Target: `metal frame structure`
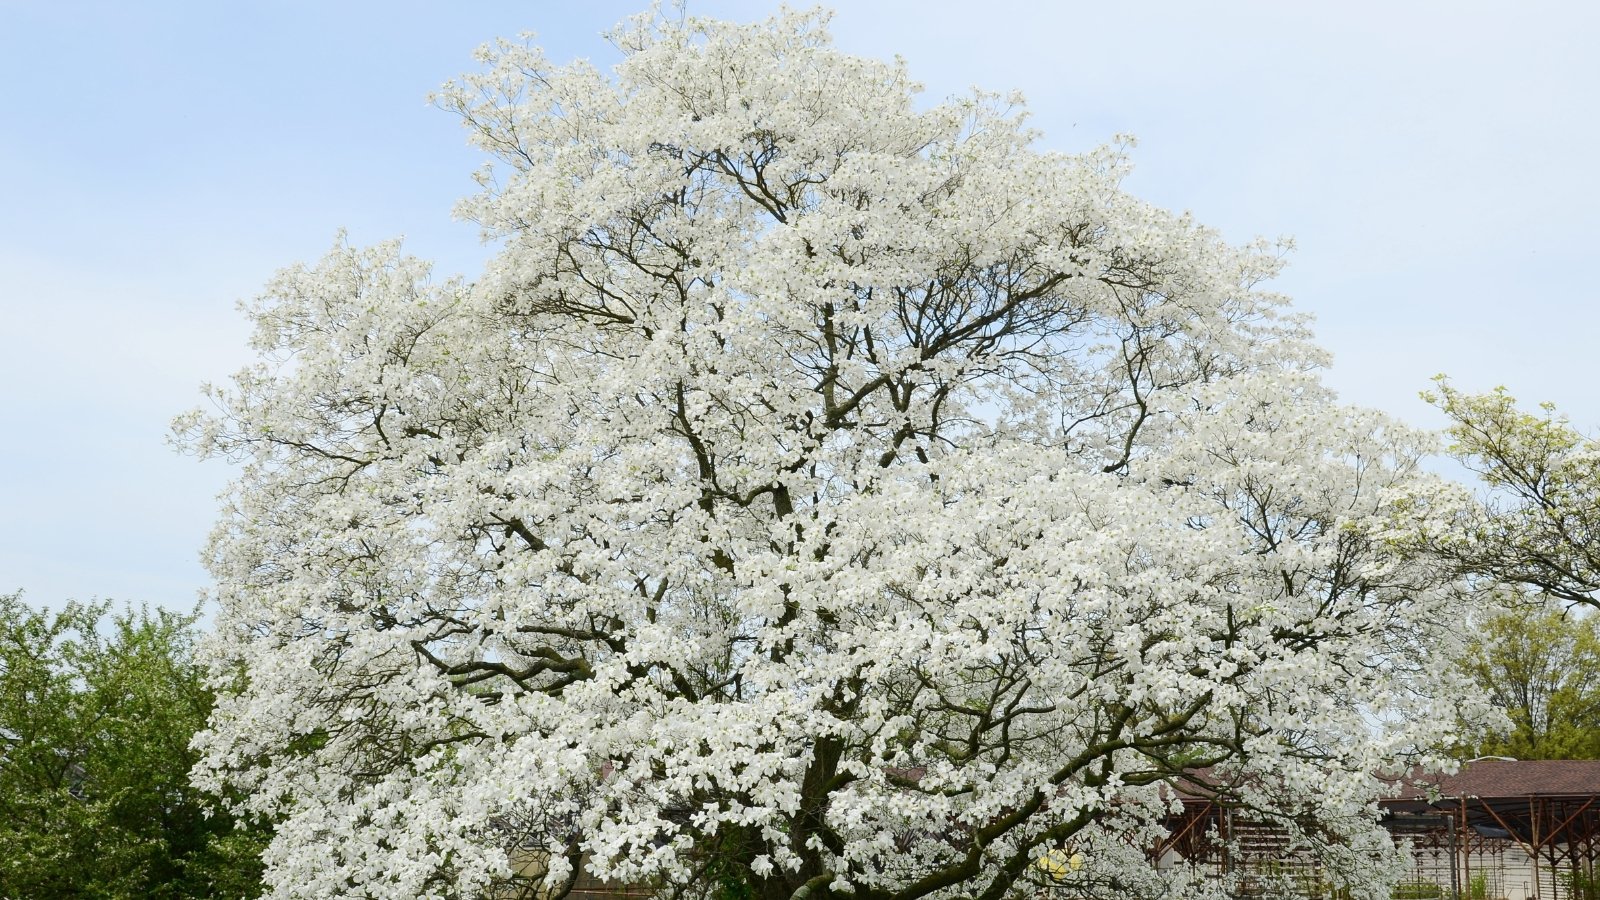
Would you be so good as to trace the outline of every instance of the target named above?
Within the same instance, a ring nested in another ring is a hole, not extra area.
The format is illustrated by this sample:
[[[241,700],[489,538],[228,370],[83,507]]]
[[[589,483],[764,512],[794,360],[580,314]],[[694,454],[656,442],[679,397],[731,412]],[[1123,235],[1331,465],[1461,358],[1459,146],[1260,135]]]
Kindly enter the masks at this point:
[[[1573,894],[1573,883],[1600,885],[1600,761],[1519,761],[1495,759],[1470,762],[1456,776],[1396,778],[1394,796],[1381,802],[1384,823],[1397,842],[1409,847],[1417,889],[1432,885],[1439,897],[1523,900],[1590,900],[1595,894]],[[1290,849],[1286,835],[1212,799],[1184,796],[1182,812],[1168,820],[1169,836],[1150,851],[1153,864],[1175,857],[1210,876],[1235,876],[1244,895],[1251,894],[1251,884],[1269,875],[1281,884],[1286,877],[1307,897],[1325,896],[1330,889],[1324,871],[1310,853]]]

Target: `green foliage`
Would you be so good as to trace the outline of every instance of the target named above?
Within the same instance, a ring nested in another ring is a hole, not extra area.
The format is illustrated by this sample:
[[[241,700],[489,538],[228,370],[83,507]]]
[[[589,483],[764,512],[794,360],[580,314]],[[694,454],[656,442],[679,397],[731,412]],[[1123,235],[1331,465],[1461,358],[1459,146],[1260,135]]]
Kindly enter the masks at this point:
[[[729,863],[724,857],[718,856],[713,859],[707,871],[709,882],[714,885],[711,896],[715,900],[753,900],[757,895],[755,888],[750,884],[750,874]]]
[[[1464,756],[1500,755],[1523,759],[1600,759],[1600,617],[1528,607],[1513,607],[1485,620],[1466,657],[1456,663],[1511,719],[1510,733],[1468,735],[1459,751]]]
[[[1565,879],[1566,896],[1571,900],[1600,900],[1600,872],[1583,872],[1575,871],[1566,874]]]
[[[205,798],[187,782],[195,756],[188,743],[211,709],[212,697],[191,657],[195,618],[162,611],[109,615],[109,604],[69,604],[58,613],[31,609],[18,595],[0,595],[0,898],[165,898],[254,896],[259,893],[259,855],[267,834],[261,829],[239,828],[223,813],[209,814]]]
[[[749,831],[743,827],[735,826],[721,829],[716,842],[708,846],[708,857],[705,862],[706,883],[711,887],[709,894],[710,900],[754,900],[760,893],[757,885],[759,878],[740,862],[749,856],[748,849],[751,839]]]

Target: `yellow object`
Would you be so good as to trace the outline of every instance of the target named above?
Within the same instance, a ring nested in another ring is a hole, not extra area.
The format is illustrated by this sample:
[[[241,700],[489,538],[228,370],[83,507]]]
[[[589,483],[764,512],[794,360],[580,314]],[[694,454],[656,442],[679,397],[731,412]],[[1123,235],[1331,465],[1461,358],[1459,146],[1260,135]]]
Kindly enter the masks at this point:
[[[1073,853],[1068,855],[1066,851],[1061,849],[1050,849],[1035,860],[1034,866],[1048,875],[1054,880],[1060,881],[1065,879],[1069,874],[1082,869],[1085,861],[1082,853]]]

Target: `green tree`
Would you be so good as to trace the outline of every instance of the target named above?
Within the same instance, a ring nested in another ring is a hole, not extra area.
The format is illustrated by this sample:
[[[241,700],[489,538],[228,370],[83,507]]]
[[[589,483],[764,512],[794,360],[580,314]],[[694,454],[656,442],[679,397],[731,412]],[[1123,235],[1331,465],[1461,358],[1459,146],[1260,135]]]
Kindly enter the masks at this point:
[[[1462,750],[1465,756],[1501,755],[1524,759],[1600,758],[1600,618],[1520,605],[1500,612],[1489,618],[1458,665],[1510,719],[1512,724],[1510,732],[1467,735]]]
[[[188,743],[209,713],[213,698],[192,658],[195,617],[148,609],[111,615],[109,603],[70,603],[60,612],[35,610],[14,594],[0,596],[0,898],[80,897],[129,898],[239,897],[259,894],[259,853],[266,835],[262,828],[238,828],[226,814],[209,811],[206,797],[190,786],[187,775],[197,756]]]
[[[1504,387],[1478,396],[1461,392],[1440,377],[1437,390],[1423,396],[1451,417],[1449,453],[1480,476],[1490,493],[1482,503],[1458,507],[1454,515],[1436,516],[1431,526],[1420,530],[1429,549],[1452,560],[1464,574],[1491,583],[1516,585],[1563,602],[1600,609],[1600,443],[1577,431],[1551,404],[1542,404],[1537,412],[1523,411]]]

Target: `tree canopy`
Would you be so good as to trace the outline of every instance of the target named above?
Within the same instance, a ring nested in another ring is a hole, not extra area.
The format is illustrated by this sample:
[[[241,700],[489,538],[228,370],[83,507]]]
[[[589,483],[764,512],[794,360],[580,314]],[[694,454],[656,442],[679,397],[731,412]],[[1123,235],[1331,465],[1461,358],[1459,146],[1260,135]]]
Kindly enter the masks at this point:
[[[1505,711],[1512,727],[1507,731],[1487,731],[1471,735],[1472,741],[1461,748],[1464,756],[1500,755],[1521,759],[1600,759],[1600,634],[1596,618],[1542,608],[1523,606],[1505,609],[1488,617],[1458,664],[1495,706]]]
[[[1443,504],[1417,533],[1426,550],[1452,560],[1461,572],[1489,584],[1518,585],[1564,603],[1600,609],[1600,444],[1577,430],[1550,404],[1541,404],[1536,413],[1522,410],[1504,387],[1484,394],[1465,394],[1441,377],[1435,392],[1424,395],[1449,417],[1450,453],[1480,477],[1490,493],[1482,502]]]
[[[1178,890],[1142,854],[1178,786],[1248,807],[1324,855],[1355,896],[1380,896],[1397,860],[1372,808],[1382,766],[1428,762],[1445,729],[1483,714],[1461,677],[1433,664],[1462,646],[1464,600],[1444,566],[1391,552],[1389,499],[1430,482],[1416,464],[1428,441],[1378,414],[1339,406],[1314,374],[1324,358],[1285,299],[1262,288],[1280,265],[1276,247],[1227,245],[1215,232],[1129,196],[1121,146],[1073,156],[1038,150],[1018,99],[981,93],[923,104],[905,67],[835,51],[820,13],[785,13],[758,25],[641,16],[611,34],[623,57],[613,71],[552,63],[534,46],[501,41],[483,49],[484,68],[439,93],[492,160],[463,209],[501,249],[475,280],[439,280],[395,245],[336,247],[318,263],[286,269],[251,308],[260,360],[177,428],[197,452],[243,463],[208,553],[220,608],[208,653],[222,695],[200,744],[202,784],[242,792],[241,808],[281,822],[266,857],[272,897],[475,896],[485,890],[564,893],[580,869],[689,896],[1012,897],[1036,888],[1056,847],[1082,862],[1056,875],[1105,897]]]
[[[0,595],[0,898],[194,898],[254,896],[259,893],[259,851],[266,837],[259,829],[235,829],[229,815],[209,811],[209,798],[189,784],[188,775],[199,754],[187,745],[210,711],[212,697],[192,656],[193,619],[163,611],[107,615],[110,605],[70,603],[58,612],[34,610],[15,595]]]

